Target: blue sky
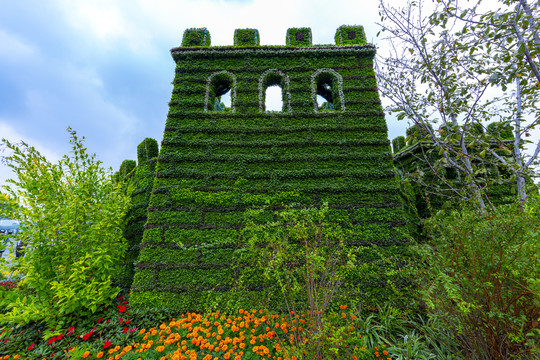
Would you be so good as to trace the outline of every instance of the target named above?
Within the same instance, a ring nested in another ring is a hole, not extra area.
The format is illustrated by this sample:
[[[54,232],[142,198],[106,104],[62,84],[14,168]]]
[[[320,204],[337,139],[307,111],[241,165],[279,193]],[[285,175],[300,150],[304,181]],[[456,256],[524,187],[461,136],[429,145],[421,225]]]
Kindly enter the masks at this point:
[[[128,0],[47,0],[0,0],[0,137],[14,142],[23,140],[33,145],[53,162],[70,151],[66,127],[71,127],[86,138],[86,145],[105,165],[116,170],[124,159],[136,159],[136,145],[148,136],[161,141],[172,88],[174,65],[169,50],[179,45],[184,29],[192,27],[206,27],[211,31],[212,45],[232,45],[234,29],[250,27],[259,29],[262,44],[284,45],[287,28],[307,26],[312,28],[314,43],[332,43],[336,28],[343,24],[364,25],[368,40],[377,44],[377,1],[339,0],[330,1],[316,0]],[[403,133],[407,124],[388,119],[391,138]],[[0,166],[0,185],[11,175],[8,168]]]

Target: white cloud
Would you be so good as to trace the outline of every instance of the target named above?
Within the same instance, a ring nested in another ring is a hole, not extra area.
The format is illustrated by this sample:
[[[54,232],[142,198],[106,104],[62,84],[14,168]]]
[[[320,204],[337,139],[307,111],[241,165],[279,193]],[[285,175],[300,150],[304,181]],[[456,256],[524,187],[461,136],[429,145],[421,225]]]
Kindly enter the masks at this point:
[[[69,24],[84,36],[81,37],[95,40],[102,45],[108,46],[117,45],[122,42],[131,48],[131,50],[138,51],[149,50],[151,36],[146,31],[145,26],[141,26],[137,19],[127,19],[130,13],[129,9],[130,5],[122,7],[120,2],[114,2],[103,0],[98,0],[90,2],[80,2],[69,0],[57,0],[58,7],[64,14]]]
[[[235,2],[203,0],[199,1],[184,1],[166,0],[158,2],[160,6],[156,6],[156,2],[151,0],[138,0],[133,8],[138,8],[140,12],[145,14],[147,24],[152,24],[163,36],[171,39],[173,46],[180,45],[182,34],[186,28],[195,27],[207,27],[210,31],[212,38],[212,45],[232,45],[234,29],[239,28],[258,28],[261,38],[261,44],[270,45],[284,45],[287,27],[312,27],[314,43],[333,43],[335,31],[341,24],[352,24],[363,25],[367,28],[368,40],[374,39],[376,32],[374,23],[377,12],[377,2],[363,2],[347,0],[328,1],[324,0],[257,0],[246,2]]]
[[[20,39],[16,36],[2,30],[0,30],[0,60],[7,60],[11,62],[19,61],[30,58],[34,54],[35,50],[32,46],[26,43]]]

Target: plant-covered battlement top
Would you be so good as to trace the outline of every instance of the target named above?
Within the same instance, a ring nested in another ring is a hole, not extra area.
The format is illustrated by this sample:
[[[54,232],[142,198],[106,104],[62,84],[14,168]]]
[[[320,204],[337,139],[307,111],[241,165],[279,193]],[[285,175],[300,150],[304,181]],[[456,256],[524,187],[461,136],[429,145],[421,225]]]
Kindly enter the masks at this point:
[[[356,46],[365,46],[372,47],[372,45],[367,44],[364,30],[362,26],[358,26],[342,25],[337,29],[334,37],[335,41],[335,45],[312,45],[312,34],[311,29],[307,27],[299,28],[288,28],[286,35],[286,46],[260,46],[260,38],[258,29],[236,29],[234,35],[234,44],[233,48],[243,47],[272,48],[296,48],[315,47]],[[181,47],[173,49],[172,52],[186,50],[186,48],[211,47],[211,37],[207,28],[191,28],[184,31],[182,43]],[[219,48],[231,48],[231,46],[225,46]]]

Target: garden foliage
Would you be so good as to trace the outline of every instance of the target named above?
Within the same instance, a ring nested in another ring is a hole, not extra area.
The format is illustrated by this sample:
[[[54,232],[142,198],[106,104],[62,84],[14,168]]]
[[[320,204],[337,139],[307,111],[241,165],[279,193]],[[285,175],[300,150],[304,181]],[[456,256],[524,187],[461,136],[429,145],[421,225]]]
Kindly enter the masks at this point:
[[[147,219],[147,209],[154,178],[156,161],[158,154],[158,145],[156,139],[146,138],[137,146],[137,166],[132,168],[130,172],[122,172],[122,165],[117,175],[117,180],[129,183],[133,186],[133,192],[131,196],[131,205],[126,215],[126,225],[123,231],[123,235],[127,242],[127,248],[125,256],[123,269],[114,280],[117,285],[127,290],[131,285],[133,280],[135,265],[138,257],[145,224]]]
[[[234,308],[266,306],[271,309],[284,306],[262,294],[279,294],[279,289],[268,283],[257,268],[241,261],[242,249],[247,245],[240,233],[245,224],[244,212],[248,209],[269,206],[258,214],[260,224],[272,221],[273,212],[291,204],[303,207],[318,207],[327,202],[329,215],[335,223],[345,224],[354,235],[347,237],[347,246],[362,246],[363,252],[358,258],[354,286],[363,291],[362,304],[372,309],[393,297],[396,289],[407,285],[407,281],[400,273],[409,240],[402,230],[406,225],[397,180],[394,173],[386,126],[378,93],[373,66],[375,47],[366,43],[362,26],[344,26],[336,32],[337,45],[312,45],[310,28],[288,29],[286,46],[257,46],[258,32],[252,29],[236,31],[236,46],[210,47],[207,29],[187,29],[184,35],[183,47],[171,50],[176,64],[176,75],[153,187],[148,206],[148,216],[134,279],[131,303],[136,308],[173,308],[182,311],[203,311],[213,304],[234,304]],[[265,107],[266,89],[275,85],[282,89],[282,111],[266,112]],[[230,109],[212,106],[227,91],[232,95]],[[317,101],[318,94],[334,105],[320,111]]]
[[[394,153],[394,163],[403,185],[409,183],[408,199],[416,208],[418,215],[422,218],[426,218],[444,208],[458,209],[462,207],[463,199],[469,196],[466,175],[457,170],[448,163],[426,130],[418,125],[413,125],[407,129],[407,138],[402,136],[395,138],[392,142]],[[475,155],[470,161],[477,169],[475,183],[487,197],[493,205],[509,204],[515,201],[517,192],[515,178],[505,167],[493,161],[492,157],[484,151],[486,144],[481,146],[470,137],[471,142],[468,148],[470,153]],[[499,157],[510,160],[512,152],[514,137],[511,126],[501,122],[493,122],[487,126],[486,132],[481,126],[476,126],[475,132],[485,137],[486,142]],[[458,131],[451,140],[456,145],[450,148],[459,151],[456,136],[460,136]],[[526,184],[534,194],[535,186],[528,177]],[[447,133],[445,125],[438,130],[443,134]]]
[[[4,145],[13,152],[5,158],[17,176],[14,180],[7,180],[12,184],[5,187],[6,193],[2,195],[2,200],[10,205],[10,217],[21,221],[21,230],[17,238],[25,244],[25,256],[18,259],[14,266],[21,278],[15,291],[2,292],[1,305],[3,309],[0,321],[16,324],[25,324],[34,320],[42,320],[53,325],[72,314],[79,316],[95,312],[117,295],[119,289],[111,286],[111,277],[115,275],[125,251],[125,241],[122,236],[123,219],[129,205],[129,190],[114,182],[111,175],[104,170],[94,155],[89,155],[74,131],[68,128],[71,137],[72,151],[70,156],[66,155],[56,164],[49,162],[34,148],[25,144],[16,145],[4,140]]]
[[[331,305],[337,310],[337,305],[345,301],[356,303],[355,297],[347,278],[356,265],[355,248],[346,245],[347,231],[337,224],[330,221],[328,205],[319,209],[288,209],[275,213],[276,220],[261,225],[257,221],[250,222],[250,217],[256,218],[263,210],[254,210],[248,211],[245,228],[242,234],[249,244],[248,258],[251,263],[256,264],[263,270],[266,279],[277,283],[282,297],[285,301],[287,313],[292,314],[301,312],[308,314],[306,325],[309,335],[301,334],[293,330],[294,337],[290,348],[286,347],[287,351],[300,359],[330,359],[340,347],[327,340],[336,334],[348,332],[346,327],[340,331],[330,324],[327,314]]]
[[[516,205],[505,205],[483,214],[476,211],[465,210],[448,213],[441,212],[426,221],[426,230],[431,240],[424,248],[428,269],[428,276],[424,283],[427,304],[433,315],[441,320],[454,333],[466,358],[491,359],[531,359],[540,357],[539,329],[540,309],[540,226],[538,204],[530,200],[525,210]]]

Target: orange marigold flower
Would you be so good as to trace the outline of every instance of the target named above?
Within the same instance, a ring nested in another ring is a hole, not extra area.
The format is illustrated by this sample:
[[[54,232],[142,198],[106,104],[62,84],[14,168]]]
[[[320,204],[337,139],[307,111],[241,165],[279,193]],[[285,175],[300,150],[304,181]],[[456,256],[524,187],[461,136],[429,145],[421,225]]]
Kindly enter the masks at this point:
[[[98,359],[102,357],[103,356],[103,352],[99,352],[96,356],[97,359],[98,357]]]
[[[156,346],[156,351],[161,352],[164,350],[164,346],[158,346],[157,348]]]
[[[376,352],[373,354],[377,357],[381,357],[380,356],[378,352]]]
[[[340,309],[343,310],[345,310],[347,307],[347,305],[340,305]]]
[[[341,317],[345,318],[347,316],[345,315],[347,314],[343,313],[342,312]]]
[[[89,351],[85,351],[82,356],[83,358],[87,358],[90,354],[90,352]]]
[[[385,349],[382,353],[384,354],[382,355],[388,355],[388,353]]]

